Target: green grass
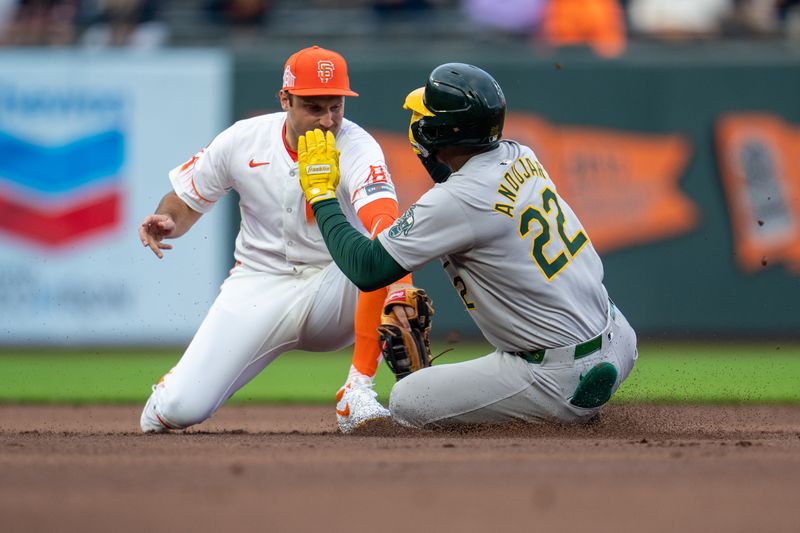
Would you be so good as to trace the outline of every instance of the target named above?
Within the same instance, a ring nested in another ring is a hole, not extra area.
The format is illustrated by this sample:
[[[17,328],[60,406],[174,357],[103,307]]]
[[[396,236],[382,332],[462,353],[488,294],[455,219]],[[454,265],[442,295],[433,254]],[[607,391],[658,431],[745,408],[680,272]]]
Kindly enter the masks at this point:
[[[634,370],[615,396],[614,401],[673,403],[800,403],[800,345],[755,344],[737,345],[663,344],[645,344],[639,348],[640,355]]]
[[[612,401],[618,402],[703,403],[800,403],[800,345],[766,344],[725,345],[648,343],[640,346],[640,358],[633,372]],[[0,403],[54,403],[75,404],[142,403],[149,393],[149,386],[178,361],[182,349],[84,349],[17,349],[5,348],[0,351]],[[236,395],[230,403],[331,403],[334,394],[345,378],[349,366],[350,350],[326,354],[292,352],[283,355]],[[490,350],[485,344],[459,344],[436,363],[451,363],[479,356]],[[383,363],[375,380],[380,400],[385,401],[394,379]],[[435,354],[444,347],[434,347]]]

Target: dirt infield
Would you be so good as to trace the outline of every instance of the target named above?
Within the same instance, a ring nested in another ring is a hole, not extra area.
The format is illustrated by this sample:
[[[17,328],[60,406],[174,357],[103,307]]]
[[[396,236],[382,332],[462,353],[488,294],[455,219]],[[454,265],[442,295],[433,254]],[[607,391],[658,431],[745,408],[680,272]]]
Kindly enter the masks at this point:
[[[353,437],[337,434],[330,407],[226,407],[198,430],[168,435],[142,435],[137,432],[138,407],[0,407],[0,530],[4,532],[310,531],[387,532],[470,531],[508,532],[609,531],[622,532],[800,532],[800,407],[688,407],[612,405],[590,426],[569,429],[545,426],[505,427],[445,434],[380,428]]]

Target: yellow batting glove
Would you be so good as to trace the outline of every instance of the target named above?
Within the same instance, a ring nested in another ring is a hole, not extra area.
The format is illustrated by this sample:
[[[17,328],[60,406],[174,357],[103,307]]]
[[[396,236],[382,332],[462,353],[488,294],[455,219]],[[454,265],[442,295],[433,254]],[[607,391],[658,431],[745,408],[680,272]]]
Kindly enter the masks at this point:
[[[336,148],[335,139],[333,133],[329,131],[325,134],[319,128],[298,137],[298,161],[300,177],[300,184],[309,203],[313,204],[322,200],[335,198],[335,191],[338,185],[340,176],[339,167],[339,152]]]

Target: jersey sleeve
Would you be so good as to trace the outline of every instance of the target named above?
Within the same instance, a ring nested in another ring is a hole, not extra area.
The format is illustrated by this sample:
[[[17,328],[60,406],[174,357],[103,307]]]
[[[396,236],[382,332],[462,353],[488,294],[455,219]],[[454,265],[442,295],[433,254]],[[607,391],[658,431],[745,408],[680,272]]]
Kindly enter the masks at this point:
[[[396,220],[392,226],[378,235],[378,239],[384,248],[401,267],[409,272],[417,270],[429,262],[445,255],[466,250],[473,246],[476,238],[469,219],[460,200],[441,186],[434,186]]]
[[[398,207],[397,202],[386,198],[381,198],[367,204],[358,210],[357,214],[362,224],[372,238],[391,225],[398,218]]]
[[[206,148],[201,150],[186,162],[170,171],[169,177],[175,192],[187,205],[197,212],[204,213],[208,212],[218,200],[232,188],[232,180],[228,167],[228,155],[233,144],[233,138],[235,134],[234,126],[220,133]]]
[[[397,202],[395,190],[383,153],[376,141],[366,134],[350,144],[340,155],[341,187],[357,212],[365,205],[380,198],[388,198]]]

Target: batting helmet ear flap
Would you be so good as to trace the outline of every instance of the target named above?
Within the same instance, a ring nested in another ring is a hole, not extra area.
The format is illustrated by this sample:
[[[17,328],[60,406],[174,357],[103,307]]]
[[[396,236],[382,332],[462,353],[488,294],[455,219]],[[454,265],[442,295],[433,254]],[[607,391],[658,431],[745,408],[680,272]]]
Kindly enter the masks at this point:
[[[428,108],[424,102],[425,86],[413,91],[406,97],[403,108],[412,111],[412,115],[409,127],[408,135],[411,145],[434,182],[441,183],[447,180],[452,171],[447,165],[437,160],[431,139],[424,134],[423,124],[435,117],[435,113]]]
[[[414,152],[426,158],[432,154],[432,150],[428,141],[420,135],[420,122],[426,118],[434,116],[434,113],[427,108],[423,100],[425,88],[421,87],[407,94],[403,107],[404,109],[412,111],[412,115],[410,120],[408,136]]]
[[[431,145],[430,140],[423,134],[421,120],[417,120],[416,122],[412,122],[409,129],[409,137],[413,148],[416,153],[424,158],[431,157],[435,151]]]

